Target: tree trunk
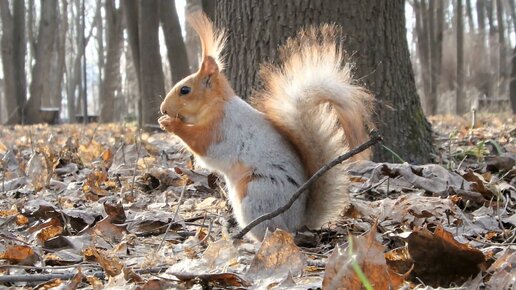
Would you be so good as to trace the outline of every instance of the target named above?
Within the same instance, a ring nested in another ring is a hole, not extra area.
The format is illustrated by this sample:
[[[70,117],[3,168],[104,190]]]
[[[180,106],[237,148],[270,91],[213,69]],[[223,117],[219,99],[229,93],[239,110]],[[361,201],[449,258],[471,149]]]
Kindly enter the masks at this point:
[[[165,42],[167,47],[167,53],[172,79],[173,85],[191,73],[188,64],[188,59],[185,45],[183,40],[181,28],[178,17],[175,4],[173,1],[165,0],[161,0],[160,5],[160,18],[165,38]]]
[[[416,89],[411,65],[406,37],[404,10],[404,1],[400,0],[379,1],[375,0],[353,0],[339,1],[319,0],[294,2],[274,0],[233,1],[229,0],[217,1],[217,23],[229,30],[229,36],[227,48],[227,74],[237,94],[245,98],[249,97],[254,86],[258,85],[257,72],[261,63],[279,58],[276,50],[289,36],[293,36],[299,28],[305,25],[334,22],[341,25],[348,36],[345,40],[345,47],[353,56],[356,61],[356,74],[377,97],[376,120],[379,130],[384,137],[384,144],[408,162],[428,162],[432,151],[431,128],[423,113]],[[391,153],[378,146],[375,150],[375,160],[398,161]]]
[[[104,11],[106,16],[104,17],[98,17],[95,24],[96,28],[96,32],[97,54],[98,59],[97,60],[97,84],[98,82],[97,90],[97,94],[98,102],[93,102],[94,106],[93,110],[97,112],[99,111],[98,104],[102,102],[101,98],[103,81],[105,77],[104,75],[105,69],[104,70],[106,59],[106,46],[104,38],[105,38],[105,30],[107,29],[105,26],[104,19],[107,18],[107,11]],[[106,2],[110,2],[106,0],[104,3],[104,7],[106,6]]]
[[[513,114],[516,114],[516,56],[516,46],[513,50],[512,59],[512,68],[510,84],[510,99],[512,111]]]
[[[471,0],[466,0],[466,11],[468,18],[468,22],[469,32],[473,33],[475,31],[473,14],[472,13],[472,9]]]
[[[202,9],[205,14],[211,19],[213,20],[215,19],[216,7],[216,1],[210,0],[202,0]]]
[[[457,73],[456,96],[456,113],[460,115],[465,113],[467,111],[465,107],[464,92],[463,93],[464,87],[464,34],[463,9],[462,0],[457,0],[456,13],[456,29],[457,51],[457,65],[456,69]]]
[[[121,80],[120,65],[120,59],[122,51],[123,41],[123,28],[122,21],[123,17],[121,8],[115,8],[115,0],[106,0],[105,6],[107,33],[107,51],[106,62],[104,68],[104,78],[100,87],[101,91],[100,98],[101,102],[100,121],[103,122],[113,122],[115,119],[115,96],[119,90]]]
[[[506,77],[506,64],[507,60],[506,53],[505,27],[504,13],[503,8],[503,4],[501,0],[496,0],[496,5],[498,28],[498,43],[499,47],[498,66],[499,71],[498,86],[498,97],[504,96],[506,91],[505,87],[506,81],[505,83]]]
[[[122,7],[124,10],[125,22],[127,30],[129,46],[130,46],[132,59],[136,74],[138,86],[138,92],[142,93],[141,92],[140,65],[140,57],[139,24],[139,9],[137,0],[126,0],[121,2]],[[142,113],[143,109],[142,107],[141,96],[138,100],[137,109],[138,107],[138,124],[143,124]]]
[[[200,43],[198,37],[196,33],[190,25],[187,22],[185,27],[186,33],[185,45],[187,48],[188,62],[190,66],[190,71],[195,71],[199,68],[200,48]],[[185,12],[187,15],[194,12],[202,9],[202,4],[200,0],[188,0],[187,3]],[[212,18],[213,22],[216,19]],[[214,0],[209,2],[215,2]]]
[[[421,63],[421,77],[423,89],[423,104],[426,113],[430,115],[434,113],[432,110],[432,96],[431,87],[432,89],[431,80],[431,67],[431,39],[429,29],[429,23],[428,10],[426,7],[426,0],[414,0],[414,6],[416,17],[417,52]]]
[[[512,52],[512,57],[511,61],[512,63],[512,67],[509,92],[512,111],[513,114],[516,114],[516,46],[515,46]],[[510,11],[514,29],[516,29],[516,7],[515,2],[516,1],[512,0],[507,1],[509,2]]]
[[[139,5],[139,36],[139,56],[140,62],[139,67],[140,79],[140,96],[142,104],[142,121],[139,125],[146,130],[157,126],[157,120],[159,116],[159,105],[164,95],[164,78],[159,47],[159,0],[140,0]]]
[[[52,91],[52,84],[48,80],[48,76],[52,63],[52,54],[55,48],[54,41],[57,28],[57,0],[48,0],[40,2],[41,10],[35,58],[35,63],[32,70],[32,80],[30,86],[30,97],[26,105],[25,111],[26,115],[26,122],[30,124],[39,123],[43,121],[41,111],[42,100],[50,100]]]
[[[3,30],[1,43],[2,49],[2,58],[4,78],[4,93],[7,109],[7,124],[18,124],[23,123],[23,111],[26,100],[26,85],[25,62],[26,45],[25,32],[25,10],[24,1],[15,1],[13,7],[13,13],[11,14],[8,0],[1,0],[0,5],[2,24],[2,30]]]
[[[68,30],[68,0],[62,0],[62,11],[61,11],[59,28],[57,56],[58,71],[57,90],[57,96],[56,98],[58,102],[55,105],[56,107],[61,108],[62,91],[66,66],[66,42]]]

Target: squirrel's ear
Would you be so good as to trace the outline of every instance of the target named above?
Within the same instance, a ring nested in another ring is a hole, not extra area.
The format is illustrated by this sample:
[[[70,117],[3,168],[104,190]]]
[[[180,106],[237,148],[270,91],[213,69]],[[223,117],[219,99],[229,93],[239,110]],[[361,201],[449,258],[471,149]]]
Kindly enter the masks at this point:
[[[210,56],[206,56],[203,60],[200,70],[201,74],[206,75],[211,75],[215,73],[219,72],[219,68],[214,58]]]

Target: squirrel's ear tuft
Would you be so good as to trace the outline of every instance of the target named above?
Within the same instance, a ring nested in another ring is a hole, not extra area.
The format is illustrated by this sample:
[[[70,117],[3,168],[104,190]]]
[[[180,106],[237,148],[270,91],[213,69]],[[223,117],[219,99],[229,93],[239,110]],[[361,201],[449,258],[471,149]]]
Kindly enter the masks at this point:
[[[213,57],[209,56],[206,56],[203,60],[200,70],[200,73],[203,75],[208,75],[210,76],[214,74],[219,72],[219,67],[216,61]]]
[[[226,38],[224,30],[215,28],[213,23],[203,12],[195,12],[188,15],[187,19],[189,23],[199,36],[201,42],[203,65],[207,62],[214,62],[218,72],[224,70],[224,64],[222,52],[226,41]]]

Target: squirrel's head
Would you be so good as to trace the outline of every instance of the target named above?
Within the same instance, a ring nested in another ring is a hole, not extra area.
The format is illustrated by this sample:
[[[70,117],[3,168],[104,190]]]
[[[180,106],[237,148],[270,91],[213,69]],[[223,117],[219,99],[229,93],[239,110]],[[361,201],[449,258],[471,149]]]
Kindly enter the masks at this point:
[[[189,14],[188,21],[199,35],[202,47],[202,62],[198,71],[177,83],[169,92],[160,107],[161,113],[172,118],[176,118],[187,124],[194,124],[204,121],[209,122],[209,116],[213,114],[223,102],[234,95],[229,83],[221,71],[224,66],[221,55],[225,40],[224,32],[214,30],[213,23],[201,12]]]

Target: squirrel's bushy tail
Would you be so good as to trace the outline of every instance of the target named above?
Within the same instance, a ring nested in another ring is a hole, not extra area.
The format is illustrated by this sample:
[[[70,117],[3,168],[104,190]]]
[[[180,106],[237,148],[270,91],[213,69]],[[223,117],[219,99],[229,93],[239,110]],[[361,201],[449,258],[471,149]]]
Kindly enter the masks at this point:
[[[290,39],[280,50],[282,63],[278,66],[270,65],[264,66],[261,71],[264,87],[254,100],[257,105],[283,134],[287,135],[301,155],[308,175],[312,175],[325,164],[363,142],[368,138],[365,126],[371,126],[371,110],[373,98],[367,90],[353,83],[349,64],[343,64],[344,56],[336,42],[341,30],[336,26],[327,24],[302,30],[296,38]],[[305,217],[307,226],[317,228],[334,219],[342,211],[349,207],[348,178],[346,171],[346,163],[333,168],[318,180],[310,190]],[[355,156],[354,160],[361,158],[368,158],[370,152]]]

